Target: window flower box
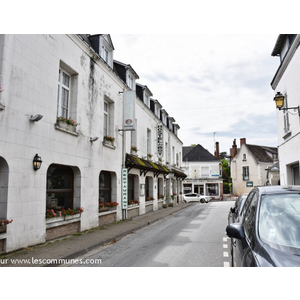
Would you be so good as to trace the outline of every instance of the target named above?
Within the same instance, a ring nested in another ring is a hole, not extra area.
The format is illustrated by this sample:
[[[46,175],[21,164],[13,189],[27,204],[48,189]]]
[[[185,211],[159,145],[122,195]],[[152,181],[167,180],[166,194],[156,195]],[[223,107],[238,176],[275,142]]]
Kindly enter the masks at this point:
[[[99,203],[99,212],[110,211],[116,210],[118,205],[120,204],[116,202],[112,202],[102,203],[103,202]]]
[[[77,134],[76,129],[78,125],[81,125],[70,118],[58,117],[57,116],[56,128],[61,130],[75,134]]]
[[[155,200],[154,199],[154,197],[146,197],[146,202],[151,201]]]
[[[0,234],[5,233],[7,228],[7,225],[13,222],[13,220],[4,220],[0,219]]]
[[[137,155],[138,150],[136,146],[132,146],[131,149],[131,154],[136,155]]]
[[[53,222],[57,222],[60,221],[74,218],[79,217],[84,210],[83,208],[79,207],[80,208],[72,209],[65,209],[57,210],[51,209],[46,211],[46,215],[47,223],[51,223],[52,221],[49,222],[49,219],[54,220]],[[72,217],[69,217],[70,216]]]
[[[62,222],[66,219],[65,218],[64,216],[59,216],[61,217],[56,217],[48,219],[50,218],[47,218],[46,220],[46,224],[50,224],[58,222]]]
[[[113,137],[108,136],[104,136],[103,141],[103,145],[107,146],[111,148],[115,149],[114,142],[115,138]]]

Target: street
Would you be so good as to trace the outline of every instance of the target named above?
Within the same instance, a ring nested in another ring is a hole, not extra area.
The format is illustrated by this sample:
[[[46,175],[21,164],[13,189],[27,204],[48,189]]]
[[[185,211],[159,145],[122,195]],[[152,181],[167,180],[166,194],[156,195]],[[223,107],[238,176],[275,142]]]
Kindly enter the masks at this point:
[[[211,202],[206,204],[196,203],[178,213],[131,234],[113,244],[102,247],[77,259],[82,263],[70,266],[97,267],[229,267],[230,256],[229,258],[230,241],[225,233],[229,208],[233,205],[233,201],[225,201],[223,202]]]

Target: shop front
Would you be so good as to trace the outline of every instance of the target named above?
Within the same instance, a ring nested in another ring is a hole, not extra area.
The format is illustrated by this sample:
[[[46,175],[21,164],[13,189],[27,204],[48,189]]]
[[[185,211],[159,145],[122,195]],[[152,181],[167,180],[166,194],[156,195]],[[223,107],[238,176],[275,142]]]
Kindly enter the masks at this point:
[[[197,193],[202,195],[211,196],[213,200],[221,200],[223,195],[223,181],[221,180],[195,180],[189,179],[191,180],[185,180],[183,183],[183,192],[184,194],[191,193]]]

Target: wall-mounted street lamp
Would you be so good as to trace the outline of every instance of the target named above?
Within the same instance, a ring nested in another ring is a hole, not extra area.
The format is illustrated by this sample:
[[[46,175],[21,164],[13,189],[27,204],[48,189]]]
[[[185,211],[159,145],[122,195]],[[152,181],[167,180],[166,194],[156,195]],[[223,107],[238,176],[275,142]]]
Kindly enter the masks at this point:
[[[34,157],[33,162],[33,168],[35,171],[40,169],[42,162],[42,160],[40,156],[39,157],[37,153]]]
[[[90,142],[94,142],[98,140],[100,138],[98,137],[90,137]]]
[[[32,116],[28,119],[32,122],[37,122],[43,118],[43,115],[39,114],[35,115],[30,115]]]
[[[279,92],[277,92],[274,98],[275,104],[276,102],[276,107],[280,110],[287,110],[291,109],[298,110],[298,114],[300,117],[300,110],[299,106],[295,107],[291,107],[289,108],[283,107],[284,103],[284,99],[285,97]]]

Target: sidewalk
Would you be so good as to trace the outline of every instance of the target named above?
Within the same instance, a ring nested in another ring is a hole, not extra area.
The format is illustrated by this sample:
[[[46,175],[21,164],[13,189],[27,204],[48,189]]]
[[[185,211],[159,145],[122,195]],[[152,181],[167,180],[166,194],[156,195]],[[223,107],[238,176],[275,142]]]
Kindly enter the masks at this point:
[[[70,260],[87,253],[93,249],[107,244],[116,242],[119,239],[133,232],[176,213],[181,210],[186,208],[193,204],[189,203],[181,203],[173,207],[164,208],[154,212],[135,217],[131,220],[122,221],[102,227],[96,228],[80,233],[80,235],[73,235],[35,246],[5,254],[0,255],[0,267],[30,267],[53,266],[59,265],[58,260]]]

